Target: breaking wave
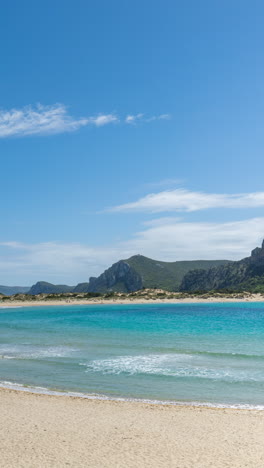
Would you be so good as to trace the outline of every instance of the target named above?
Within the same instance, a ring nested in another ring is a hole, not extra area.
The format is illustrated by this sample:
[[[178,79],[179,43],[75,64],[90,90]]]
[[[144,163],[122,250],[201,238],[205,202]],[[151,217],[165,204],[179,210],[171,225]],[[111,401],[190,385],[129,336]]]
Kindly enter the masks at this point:
[[[5,345],[0,345],[0,359],[19,359],[26,360],[35,359],[58,358],[70,356],[74,350],[72,348],[59,346],[36,347],[24,345],[17,346]]]
[[[139,374],[184,378],[184,377],[216,380],[220,380],[236,382],[264,382],[264,372],[260,370],[251,368],[243,369],[227,367],[224,365],[216,367],[210,366],[194,355],[176,354],[164,354],[160,355],[152,354],[147,355],[125,356],[121,356],[109,359],[95,360],[88,363],[79,363],[86,367],[86,372],[99,372],[103,374],[108,374],[117,375],[124,374],[132,376]]]

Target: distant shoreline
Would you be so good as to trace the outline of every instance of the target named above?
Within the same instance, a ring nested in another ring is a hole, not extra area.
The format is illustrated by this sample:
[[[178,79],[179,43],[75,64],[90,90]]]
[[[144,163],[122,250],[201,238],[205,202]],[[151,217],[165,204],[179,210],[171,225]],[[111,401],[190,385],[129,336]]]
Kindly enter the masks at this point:
[[[44,299],[31,301],[33,300],[0,300],[0,308],[28,307],[51,306],[90,305],[107,305],[152,304],[197,304],[223,303],[264,302],[264,296],[261,294],[248,294],[242,297],[238,295],[214,296],[200,297],[191,295],[187,297],[178,299],[175,297],[172,299],[165,298],[161,299],[157,298],[143,299],[145,298],[109,299],[102,298],[84,299],[58,299],[50,300]]]

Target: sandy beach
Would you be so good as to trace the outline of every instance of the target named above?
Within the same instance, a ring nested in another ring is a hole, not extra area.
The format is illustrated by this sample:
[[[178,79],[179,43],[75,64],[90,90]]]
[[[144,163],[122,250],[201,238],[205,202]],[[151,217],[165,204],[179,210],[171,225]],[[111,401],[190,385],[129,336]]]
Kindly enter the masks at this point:
[[[120,299],[104,299],[100,298],[96,299],[71,299],[63,300],[65,299],[57,300],[37,300],[33,301],[21,300],[0,301],[0,308],[5,307],[22,307],[61,305],[84,305],[129,304],[156,304],[160,303],[165,304],[202,303],[221,303],[244,302],[264,302],[264,296],[261,294],[252,294],[248,293],[243,297],[232,297],[218,296],[220,297],[213,296],[204,298],[199,296],[193,297],[166,299],[146,299],[142,298]]]
[[[37,394],[5,389],[0,389],[0,400],[1,421],[0,430],[1,444],[0,467],[7,468],[91,467],[95,468],[112,467],[128,468],[145,467],[201,468],[243,467],[264,468],[264,446],[263,442],[264,422],[264,412],[255,410],[240,410],[151,404],[134,402],[121,402],[83,399],[74,397]]]

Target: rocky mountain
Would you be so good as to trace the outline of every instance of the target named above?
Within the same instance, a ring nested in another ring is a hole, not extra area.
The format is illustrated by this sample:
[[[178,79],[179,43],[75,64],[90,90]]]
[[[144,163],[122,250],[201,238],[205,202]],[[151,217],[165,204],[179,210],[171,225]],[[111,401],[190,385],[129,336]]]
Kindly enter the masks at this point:
[[[215,290],[229,288],[227,289],[250,290],[264,292],[264,240],[261,248],[258,247],[251,252],[251,256],[238,261],[232,262],[205,270],[203,269],[198,269],[190,271],[185,275],[181,283],[180,288],[181,291]]]
[[[35,295],[43,293],[48,294],[52,294],[68,292],[72,291],[73,287],[72,286],[62,285],[55,285],[47,282],[41,281],[40,281],[31,287],[27,293],[31,295]]]
[[[77,285],[73,292],[105,292],[109,291],[130,292],[144,288],[158,288],[173,291],[177,291],[185,274],[192,269],[200,268],[207,269],[213,266],[227,263],[227,260],[197,261],[187,261],[167,262],[157,261],[140,255],[136,255],[126,260],[121,260],[113,265],[97,278],[91,277],[88,283],[81,283]]]
[[[89,283],[82,283],[76,286],[73,292],[99,292],[101,293],[109,291],[130,292],[142,289],[143,285],[142,279],[139,273],[131,266],[125,261],[121,260],[114,264],[109,268],[102,273],[98,278],[92,277],[90,278]]]
[[[91,277],[88,282],[78,284],[76,287],[64,285],[56,285],[42,281],[38,282],[26,291],[29,295],[46,294],[55,294],[71,292],[78,293],[92,293],[121,292],[127,293],[139,290],[143,288],[153,288],[162,289],[170,291],[178,291],[182,282],[184,276],[191,270],[195,270],[199,269],[205,271],[213,267],[227,264],[228,260],[217,260],[205,261],[201,260],[195,261],[187,261],[165,262],[154,260],[140,255],[136,255],[124,260],[120,260],[107,269],[97,278]],[[24,292],[20,289],[18,292]]]
[[[7,296],[20,293],[26,293],[29,291],[30,287],[20,286],[6,286],[0,285],[0,293]]]

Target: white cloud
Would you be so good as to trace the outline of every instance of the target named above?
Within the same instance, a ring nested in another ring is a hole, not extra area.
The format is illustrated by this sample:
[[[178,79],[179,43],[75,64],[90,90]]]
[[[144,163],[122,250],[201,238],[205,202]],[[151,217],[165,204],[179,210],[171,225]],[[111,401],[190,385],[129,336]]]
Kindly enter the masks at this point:
[[[75,284],[79,282],[88,281],[90,276],[97,276],[113,263],[139,253],[158,260],[170,261],[200,259],[230,259],[237,260],[249,255],[251,250],[260,244],[264,235],[264,218],[256,218],[226,223],[205,223],[185,222],[176,218],[162,218],[160,222],[156,221],[127,241],[113,245],[92,247],[75,243],[64,244],[55,242],[32,244],[25,244],[17,242],[9,242],[0,244],[0,284],[31,284],[38,280],[45,280],[57,283]]]
[[[64,282],[74,284],[79,281],[88,281],[90,275],[99,273],[110,263],[116,258],[115,253],[115,249],[105,248],[104,247],[96,248],[76,243],[67,243],[49,242],[45,243],[29,244],[17,242],[2,242],[0,245],[0,284],[12,284],[17,283],[30,284],[38,280],[45,280],[59,283]]]
[[[85,118],[75,119],[69,115],[65,106],[61,104],[59,104],[52,106],[45,106],[39,105],[34,108],[30,106],[20,109],[13,109],[9,111],[0,110],[0,138],[15,136],[40,135],[61,133],[73,131],[88,124],[89,120]]]
[[[20,109],[0,110],[0,138],[34,135],[41,135],[56,134],[75,131],[84,126],[93,125],[99,127],[118,122],[132,123],[142,118],[144,114],[138,114],[134,116],[129,115],[123,120],[118,116],[112,113],[108,114],[100,114],[96,116],[90,116],[82,118],[75,118],[70,115],[65,105],[61,104],[57,104],[50,106],[44,106],[40,104],[34,107],[30,105]],[[156,118],[163,119],[165,115]]]
[[[146,122],[151,122],[157,120],[169,120],[171,119],[171,115],[169,114],[160,114],[162,115],[153,116],[146,119]]]
[[[140,121],[145,122],[151,122],[157,120],[168,120],[171,118],[170,114],[161,114],[156,116],[146,117],[145,117],[143,113],[137,113],[139,114],[131,115],[132,114],[127,115],[125,119],[125,123],[130,124],[134,124]]]
[[[136,234],[135,239],[127,243],[136,251],[150,257],[168,261],[200,259],[229,259],[238,260],[249,255],[252,249],[261,244],[264,234],[264,218],[255,218],[239,221],[222,223],[218,222],[214,223],[210,222],[187,222],[173,218],[162,218],[159,224],[156,219],[153,226]]]
[[[196,192],[184,189],[175,189],[150,194],[134,202],[124,204],[110,208],[108,211],[115,212],[123,212],[138,211],[155,213],[156,212],[190,212],[214,208],[256,208],[264,206],[264,192],[247,193],[237,194],[216,194],[212,193]]]
[[[170,216],[166,217],[157,218],[145,221],[143,223],[144,226],[160,226],[177,222],[182,221],[182,218],[178,217],[168,217]]]
[[[88,120],[88,122],[93,124],[97,126],[102,126],[106,125],[110,123],[118,122],[119,120],[119,119],[116,115],[112,114],[109,114],[105,115],[100,115],[96,117],[90,117]]]
[[[127,115],[126,119],[125,117],[125,122],[129,124],[133,124],[137,122],[135,121],[141,120],[143,118],[144,114],[140,113],[139,113],[135,115]]]

